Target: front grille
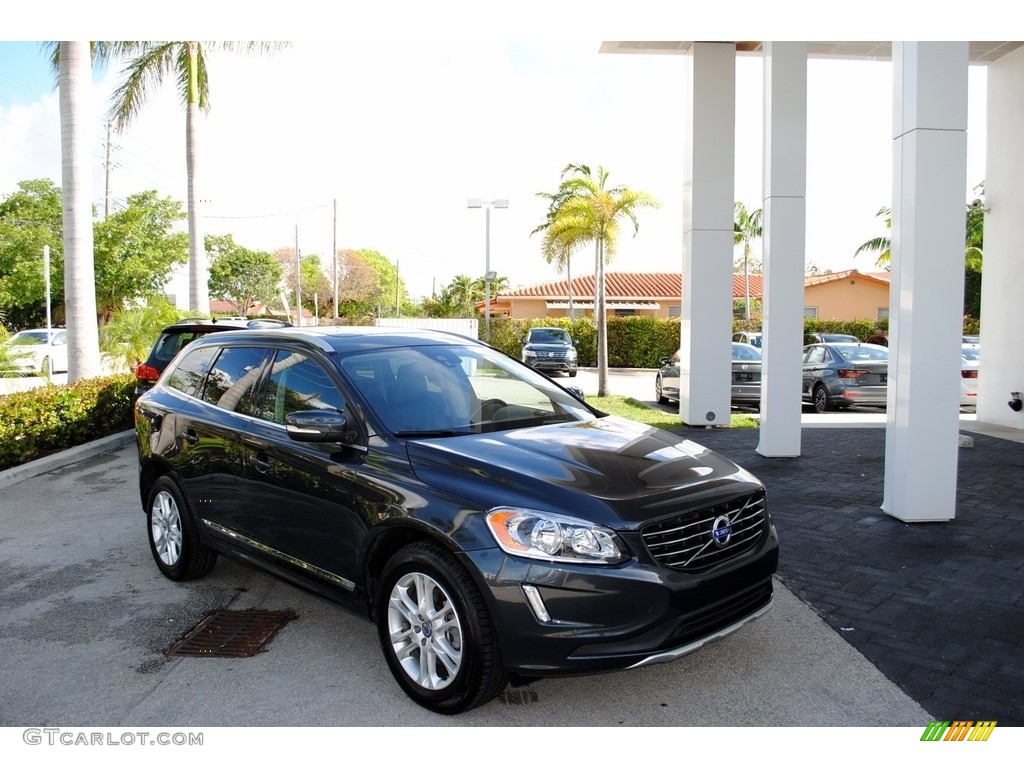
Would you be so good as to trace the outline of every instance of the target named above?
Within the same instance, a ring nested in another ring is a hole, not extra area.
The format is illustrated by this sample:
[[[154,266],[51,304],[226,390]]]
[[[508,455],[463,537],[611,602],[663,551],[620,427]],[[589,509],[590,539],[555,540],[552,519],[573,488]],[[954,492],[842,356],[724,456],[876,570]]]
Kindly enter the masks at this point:
[[[641,533],[649,552],[655,561],[668,568],[683,572],[699,572],[735,557],[753,548],[766,530],[767,515],[765,494],[760,492],[709,507],[688,511],[672,518],[645,527]]]

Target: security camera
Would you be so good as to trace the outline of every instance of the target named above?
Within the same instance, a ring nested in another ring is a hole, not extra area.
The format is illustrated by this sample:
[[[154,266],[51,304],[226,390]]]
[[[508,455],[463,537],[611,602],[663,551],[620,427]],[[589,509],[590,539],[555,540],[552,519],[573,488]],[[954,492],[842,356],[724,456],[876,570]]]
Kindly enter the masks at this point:
[[[1020,392],[1011,392],[1011,400],[1007,404],[1014,412],[1020,412],[1024,407],[1024,403],[1022,401]]]
[[[983,207],[983,201],[979,198],[975,198],[970,204],[971,209],[978,209]]]

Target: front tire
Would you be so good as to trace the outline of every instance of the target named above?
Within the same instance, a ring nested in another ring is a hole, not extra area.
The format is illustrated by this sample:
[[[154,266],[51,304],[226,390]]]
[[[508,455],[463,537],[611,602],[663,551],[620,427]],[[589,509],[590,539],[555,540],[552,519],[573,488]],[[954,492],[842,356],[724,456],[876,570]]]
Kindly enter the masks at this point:
[[[495,633],[484,599],[467,571],[452,554],[431,543],[423,542],[408,546],[396,553],[385,567],[376,600],[376,620],[381,646],[390,670],[401,688],[417,704],[440,714],[456,714],[481,705],[497,696],[508,684],[508,675],[503,665]]]
[[[668,404],[669,401],[670,400],[663,395],[662,382],[660,376],[656,378],[656,383],[655,387],[656,391],[656,398],[658,403],[663,405]]]
[[[150,493],[147,510],[148,532],[151,551],[158,568],[168,578],[175,581],[194,580],[207,575],[216,563],[217,553],[200,542],[195,516],[178,484],[167,475],[157,479]]]

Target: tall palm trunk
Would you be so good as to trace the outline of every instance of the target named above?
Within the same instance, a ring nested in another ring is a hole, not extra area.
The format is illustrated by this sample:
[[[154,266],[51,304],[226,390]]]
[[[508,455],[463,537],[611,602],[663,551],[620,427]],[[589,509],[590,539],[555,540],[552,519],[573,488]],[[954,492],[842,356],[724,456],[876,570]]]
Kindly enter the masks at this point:
[[[189,68],[189,84],[186,117],[187,199],[189,234],[189,262],[190,310],[206,316],[210,311],[208,279],[209,272],[202,228],[202,219],[200,211],[201,199],[198,193],[199,186],[198,171],[198,124],[200,117],[198,70],[198,42],[188,42]]]
[[[94,118],[90,108],[92,91],[90,48],[89,41],[65,41],[60,43],[59,58],[59,91],[61,139],[63,211],[62,215],[65,270],[65,301],[68,344],[68,383],[101,375],[95,292],[92,207],[91,203],[92,177],[91,126]]]
[[[571,264],[571,254],[566,256],[566,265],[568,304],[568,312],[571,322],[575,319],[574,303],[572,279]]]
[[[598,397],[607,397],[608,360],[606,303],[605,298],[604,237],[598,237],[595,244],[596,252],[595,307],[597,326],[597,355],[598,377]]]

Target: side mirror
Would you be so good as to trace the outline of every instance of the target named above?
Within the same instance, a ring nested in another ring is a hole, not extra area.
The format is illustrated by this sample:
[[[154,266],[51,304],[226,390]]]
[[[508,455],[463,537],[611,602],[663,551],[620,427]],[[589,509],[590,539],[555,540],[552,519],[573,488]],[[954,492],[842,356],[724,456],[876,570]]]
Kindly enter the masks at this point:
[[[352,435],[347,429],[347,419],[343,414],[335,410],[324,409],[290,412],[285,415],[285,424],[288,435],[291,439],[301,442],[330,442],[335,443],[351,441]]]

